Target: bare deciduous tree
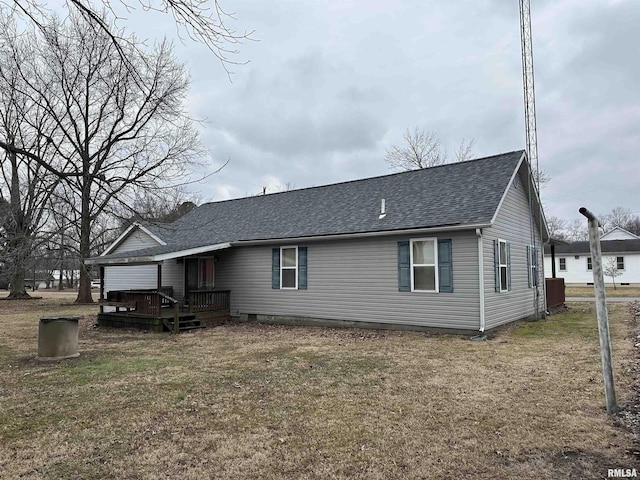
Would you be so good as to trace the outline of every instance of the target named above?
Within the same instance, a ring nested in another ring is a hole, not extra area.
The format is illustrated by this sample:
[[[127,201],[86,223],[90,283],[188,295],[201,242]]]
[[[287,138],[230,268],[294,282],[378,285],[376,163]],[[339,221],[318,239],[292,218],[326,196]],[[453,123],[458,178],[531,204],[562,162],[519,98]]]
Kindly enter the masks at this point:
[[[427,132],[417,127],[412,130],[408,128],[404,131],[403,138],[405,142],[402,146],[397,145],[393,145],[387,150],[385,158],[388,165],[395,170],[404,171],[427,168],[443,164],[447,162],[447,155],[442,143],[435,133],[431,132]]]
[[[53,155],[54,150],[47,139],[38,135],[37,130],[47,128],[51,123],[43,108],[23,92],[24,81],[16,70],[6,67],[15,60],[25,61],[24,51],[7,49],[5,43],[0,40],[0,137],[10,143],[32,152],[41,159],[41,163],[28,156],[13,150],[4,150],[0,155],[2,174],[0,178],[0,197],[6,199],[7,209],[2,218],[2,229],[6,239],[2,246],[1,257],[10,281],[10,300],[29,297],[25,289],[25,275],[32,259],[32,252],[38,248],[39,234],[47,220],[49,201],[61,178],[51,174],[46,167],[56,165],[56,160]],[[7,33],[12,34],[11,25],[2,22],[0,27]]]
[[[472,159],[472,153],[473,147],[475,143],[475,139],[472,139],[467,142],[466,139],[463,138],[455,154],[455,161],[460,162],[470,160]]]
[[[574,219],[567,224],[566,229],[566,239],[570,241],[583,241],[588,239],[588,232],[586,222],[582,221],[578,219]]]
[[[102,0],[102,8],[107,8],[114,18],[122,20],[135,9],[136,5],[144,12],[157,12],[171,16],[176,24],[177,31],[181,38],[187,38],[206,45],[219,60],[226,70],[228,64],[239,63],[231,58],[238,52],[237,45],[250,37],[253,32],[237,33],[229,24],[235,20],[235,14],[224,10],[218,0],[139,0],[132,2],[113,2]],[[99,28],[112,42],[116,52],[126,64],[129,60],[128,55],[132,46],[137,48],[137,44],[132,42],[115,23],[109,22],[103,12],[91,0],[65,0],[65,4],[70,14],[76,14],[76,18],[81,18],[88,24]],[[44,3],[34,0],[16,0],[12,2],[1,2],[0,9],[8,10],[42,29],[46,28],[51,12]]]
[[[608,214],[602,215],[599,218],[605,229],[606,232],[616,227],[618,227],[626,229],[627,225],[633,220],[633,215],[630,209],[619,206],[612,209]]]
[[[565,231],[567,225],[567,221],[556,216],[547,216],[546,219],[550,237],[555,238],[561,239],[565,239],[567,235]]]
[[[422,129],[416,127],[412,130],[408,128],[404,132],[403,137],[405,144],[401,146],[397,145],[392,145],[386,152],[385,160],[391,168],[401,171],[405,171],[431,167],[444,164],[449,162],[449,157],[446,149],[443,145],[441,141],[434,132],[427,132]],[[463,138],[455,153],[454,161],[459,162],[468,160],[472,158],[472,150],[475,143],[474,139],[467,141]]]
[[[617,266],[617,259],[614,257],[609,257],[604,263],[603,268],[604,274],[609,277],[611,277],[614,290],[617,289],[615,281],[615,278],[621,274]]]
[[[126,63],[108,34],[88,23],[78,14],[71,14],[66,22],[56,19],[40,28],[3,40],[16,52],[23,46],[30,53],[20,62],[15,61],[0,67],[17,72],[23,84],[21,93],[42,110],[47,120],[46,128],[36,128],[36,135],[54,149],[58,163],[52,167],[38,152],[9,138],[0,138],[0,147],[8,152],[23,155],[64,181],[66,190],[74,194],[61,197],[69,199],[78,233],[80,259],[90,257],[92,225],[102,214],[117,205],[131,205],[137,191],[157,189],[181,182],[190,168],[203,154],[197,133],[183,106],[189,83],[184,67],[174,59],[170,46],[165,41],[144,54],[134,37],[128,37],[118,48],[126,53]],[[91,302],[90,277],[82,263],[77,303]]]

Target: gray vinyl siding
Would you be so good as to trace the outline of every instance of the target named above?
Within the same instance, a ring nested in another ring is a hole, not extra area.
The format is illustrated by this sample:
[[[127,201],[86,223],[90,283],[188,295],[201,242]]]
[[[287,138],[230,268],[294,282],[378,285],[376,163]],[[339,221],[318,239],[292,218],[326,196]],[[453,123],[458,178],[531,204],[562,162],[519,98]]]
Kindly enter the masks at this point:
[[[162,286],[172,286],[173,288],[174,298],[180,300],[184,295],[184,263],[178,263],[176,259],[170,259],[162,262]]]
[[[485,316],[486,330],[503,324],[531,316],[535,314],[535,295],[536,289],[529,287],[527,267],[527,246],[533,244],[532,227],[533,217],[529,213],[529,206],[525,189],[526,183],[519,181],[517,187],[510,186],[504,201],[498,212],[494,226],[483,230],[483,251],[485,270],[484,284],[485,288]],[[494,239],[501,239],[510,242],[511,266],[511,291],[495,292]],[[544,313],[544,285],[543,262],[540,254],[538,262],[539,268],[538,277],[540,310]],[[536,246],[541,247],[538,225],[533,225],[536,238],[535,242]]]
[[[142,289],[157,288],[157,264],[146,264],[144,265],[116,266],[105,266],[105,294],[111,290]]]
[[[161,245],[154,239],[146,233],[138,228],[131,231],[127,237],[110,253],[118,253],[138,250],[146,248],[157,247],[155,246]]]
[[[438,234],[438,238],[452,238],[453,277],[454,293],[398,292],[398,241],[421,237],[393,236],[345,240],[321,241],[297,244],[308,248],[308,290],[281,290],[272,288],[271,274],[272,248],[291,243],[235,248],[220,253],[216,269],[216,289],[231,289],[231,315],[248,314],[269,315],[424,326],[473,330],[479,330],[479,310],[477,242],[475,233]]]

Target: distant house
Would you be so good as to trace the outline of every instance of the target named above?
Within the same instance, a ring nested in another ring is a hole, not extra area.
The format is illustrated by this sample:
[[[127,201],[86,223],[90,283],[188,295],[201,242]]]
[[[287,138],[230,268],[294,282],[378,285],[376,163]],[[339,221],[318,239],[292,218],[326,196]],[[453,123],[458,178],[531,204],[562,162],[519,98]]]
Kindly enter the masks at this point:
[[[100,267],[105,324],[144,313],[155,316],[163,301],[190,312],[213,308],[206,293],[226,292],[230,316],[261,321],[310,323],[407,328],[437,328],[482,332],[519,319],[545,314],[541,244],[548,239],[547,228],[524,151],[514,152],[431,168],[279,193],[204,204],[167,227],[133,225],[100,256],[86,261]],[[160,295],[151,306],[141,296],[144,292]],[[126,312],[109,312],[107,306],[126,305]],[[127,296],[126,289],[139,292]]]
[[[615,279],[617,284],[626,285],[635,285],[640,284],[640,237],[619,227],[616,227],[600,236],[603,265],[614,261],[619,274]],[[588,241],[581,241],[563,245],[555,245],[555,266],[556,276],[564,279],[566,284],[584,285],[593,284],[592,260]],[[552,271],[550,249],[545,248],[545,271]],[[605,283],[611,282],[611,278],[605,276]]]

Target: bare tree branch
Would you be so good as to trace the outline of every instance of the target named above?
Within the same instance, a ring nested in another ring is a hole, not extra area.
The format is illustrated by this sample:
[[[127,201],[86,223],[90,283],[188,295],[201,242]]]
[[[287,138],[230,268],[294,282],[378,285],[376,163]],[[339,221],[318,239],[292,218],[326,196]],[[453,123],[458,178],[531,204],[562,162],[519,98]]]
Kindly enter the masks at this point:
[[[449,159],[447,151],[440,140],[434,132],[426,132],[422,129],[416,127],[412,130],[407,128],[403,135],[404,142],[403,145],[392,145],[386,152],[385,160],[389,167],[398,171],[405,171],[432,167],[448,163]],[[472,149],[475,142],[473,139],[467,142],[463,139],[456,152],[454,161],[462,161],[469,160],[472,155]]]

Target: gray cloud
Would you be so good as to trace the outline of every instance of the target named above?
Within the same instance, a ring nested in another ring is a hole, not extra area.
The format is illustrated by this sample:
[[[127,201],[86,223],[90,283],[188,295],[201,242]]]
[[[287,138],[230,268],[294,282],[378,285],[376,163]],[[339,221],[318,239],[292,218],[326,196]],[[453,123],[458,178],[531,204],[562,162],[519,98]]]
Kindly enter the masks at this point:
[[[217,163],[232,158],[228,168],[200,188],[206,197],[218,199],[257,193],[265,186],[291,183],[301,187],[389,173],[383,157],[386,147],[399,141],[406,126],[419,126],[437,133],[452,152],[462,138],[476,138],[474,152],[478,157],[525,147],[518,4],[499,0],[451,2],[333,1],[321,2],[243,2],[237,5],[238,28],[256,29],[257,42],[243,44],[241,56],[251,63],[234,67],[233,83],[228,82],[223,71],[207,50],[196,46],[178,47],[180,56],[186,60],[194,78],[190,106],[196,117],[207,119],[203,138]],[[553,177],[543,193],[548,214],[575,218],[582,203],[599,212],[623,205],[640,212],[640,180],[637,167],[640,148],[640,100],[636,84],[640,71],[638,33],[640,2],[583,2],[579,0],[544,0],[532,4],[540,166]]]

